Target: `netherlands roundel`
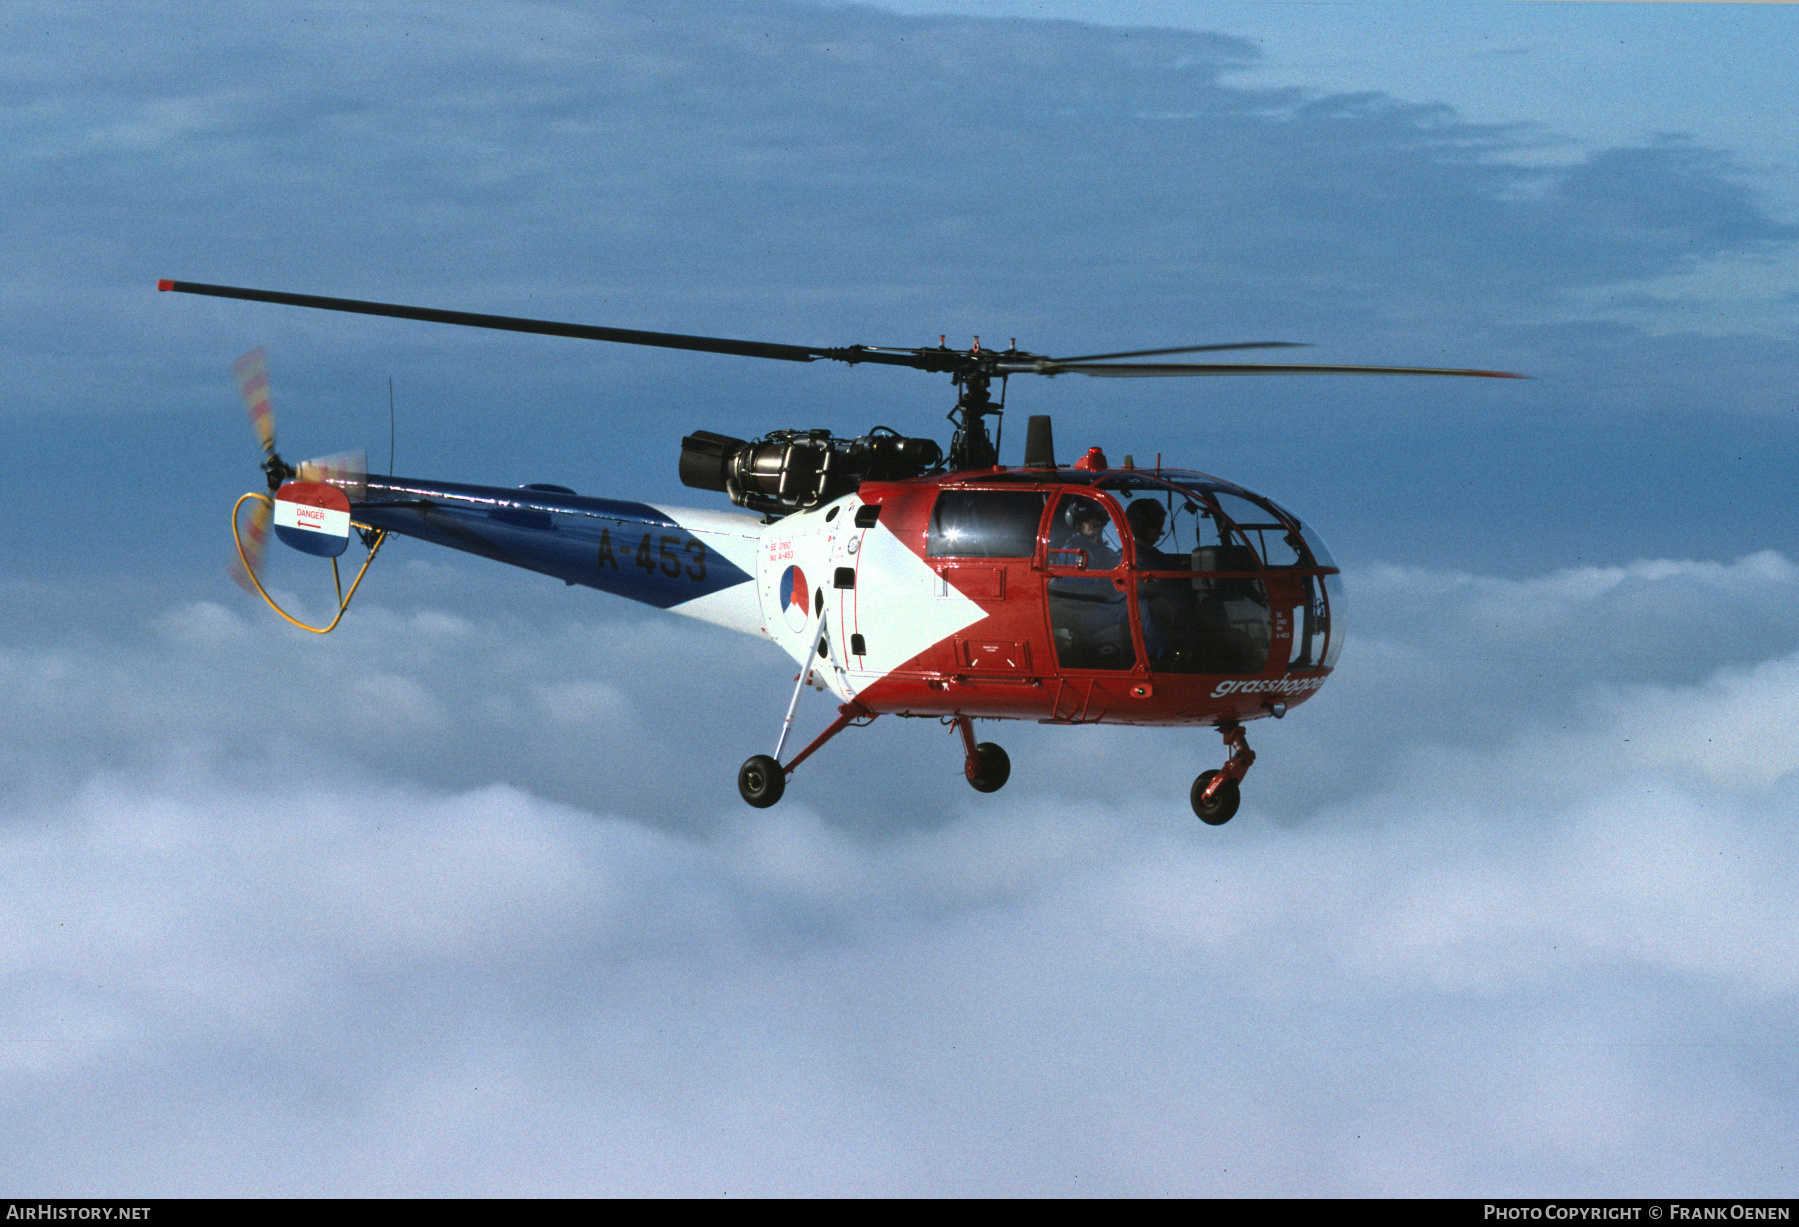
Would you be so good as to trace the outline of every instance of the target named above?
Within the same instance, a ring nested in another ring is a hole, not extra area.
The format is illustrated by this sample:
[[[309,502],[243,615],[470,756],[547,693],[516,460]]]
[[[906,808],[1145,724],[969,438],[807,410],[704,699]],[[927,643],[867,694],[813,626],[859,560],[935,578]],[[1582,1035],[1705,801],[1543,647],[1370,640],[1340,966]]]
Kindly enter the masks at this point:
[[[788,626],[796,632],[803,631],[808,624],[810,612],[809,591],[803,571],[797,566],[788,566],[780,579],[780,597],[783,615]]]

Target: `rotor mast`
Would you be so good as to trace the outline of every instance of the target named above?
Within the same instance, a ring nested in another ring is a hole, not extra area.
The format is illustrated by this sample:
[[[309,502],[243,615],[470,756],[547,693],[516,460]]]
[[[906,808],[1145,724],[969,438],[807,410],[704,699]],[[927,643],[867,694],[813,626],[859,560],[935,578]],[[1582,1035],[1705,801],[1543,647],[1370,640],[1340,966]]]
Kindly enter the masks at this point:
[[[947,465],[952,472],[993,468],[998,465],[997,441],[988,435],[985,418],[1003,416],[1003,402],[996,404],[991,395],[992,373],[983,357],[978,335],[955,369],[953,380],[958,389],[958,400],[947,417],[955,427],[947,457]],[[1007,353],[1017,353],[1015,341]],[[1001,376],[1003,389],[1005,376]]]
[[[997,446],[988,433],[984,420],[989,416],[1000,416],[1002,409],[990,398],[990,376],[978,371],[958,377],[960,389],[957,404],[948,417],[957,426],[950,445],[947,462],[952,471],[993,468],[998,464]]]

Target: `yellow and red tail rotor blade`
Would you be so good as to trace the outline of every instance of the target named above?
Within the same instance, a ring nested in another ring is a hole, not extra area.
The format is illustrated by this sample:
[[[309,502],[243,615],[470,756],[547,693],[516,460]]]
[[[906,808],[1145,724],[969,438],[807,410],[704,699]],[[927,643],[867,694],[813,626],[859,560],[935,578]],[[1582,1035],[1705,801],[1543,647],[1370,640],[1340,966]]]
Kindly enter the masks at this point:
[[[258,590],[246,570],[246,562],[250,571],[260,574],[261,563],[270,534],[273,514],[271,503],[258,499],[253,501],[252,514],[247,525],[238,530],[238,541],[241,548],[241,556],[234,554],[227,569],[235,583],[253,594]]]
[[[327,483],[341,488],[353,502],[360,501],[365,497],[367,477],[367,461],[365,449],[357,448],[300,462],[296,469],[297,480]]]
[[[236,361],[232,368],[249,418],[266,455],[273,453],[275,446],[275,426],[269,394],[265,347],[259,346]]]

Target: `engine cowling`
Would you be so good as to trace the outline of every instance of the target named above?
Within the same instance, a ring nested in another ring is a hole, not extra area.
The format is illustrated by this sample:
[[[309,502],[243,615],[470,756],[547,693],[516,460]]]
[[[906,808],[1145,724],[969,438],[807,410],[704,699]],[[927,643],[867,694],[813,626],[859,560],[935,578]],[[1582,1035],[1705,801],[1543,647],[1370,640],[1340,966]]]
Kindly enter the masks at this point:
[[[855,491],[863,480],[902,480],[929,472],[940,464],[943,455],[936,441],[902,436],[880,426],[858,439],[840,439],[823,430],[781,430],[752,441],[700,430],[683,438],[679,474],[686,486],[727,493],[734,504],[778,516],[813,507]]]

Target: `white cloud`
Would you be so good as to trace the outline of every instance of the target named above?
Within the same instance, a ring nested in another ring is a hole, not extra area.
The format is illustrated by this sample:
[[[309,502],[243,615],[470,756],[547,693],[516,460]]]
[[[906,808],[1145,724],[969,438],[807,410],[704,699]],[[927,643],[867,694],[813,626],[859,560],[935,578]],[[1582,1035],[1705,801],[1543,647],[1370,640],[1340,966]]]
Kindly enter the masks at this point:
[[[1344,777],[1310,803],[1292,781],[1312,752],[1354,756],[1367,682],[1257,728],[1263,753],[1233,825],[1201,829],[1158,776],[1189,770],[1158,752],[1177,743],[1129,730],[1004,730],[1025,770],[996,798],[967,792],[934,735],[834,744],[835,772],[804,773],[777,810],[753,812],[704,785],[676,780],[674,803],[625,787],[603,806],[559,804],[503,778],[567,779],[537,742],[569,729],[589,770],[659,761],[653,742],[689,726],[712,738],[734,717],[686,704],[717,681],[637,667],[659,652],[731,670],[712,631],[651,623],[438,614],[399,603],[365,609],[372,631],[326,644],[215,606],[175,607],[134,638],[106,614],[12,624],[5,661],[14,682],[0,717],[14,746],[0,843],[0,976],[8,986],[0,1080],[17,1109],[0,1133],[12,1182],[52,1192],[261,1193],[933,1192],[1475,1194],[1779,1194],[1799,1120],[1780,1088],[1794,1034],[1799,790],[1777,718],[1795,657],[1715,665],[1695,681],[1603,681],[1648,637],[1592,638],[1584,697],[1553,716],[1519,703],[1499,670],[1473,672],[1464,702],[1512,713],[1510,731],[1454,738],[1427,722],[1396,725],[1389,771]],[[1535,613],[1508,644],[1527,669],[1643,582],[1678,626],[1681,602],[1758,608],[1792,579],[1780,558],[1715,568],[1669,563],[1523,581]],[[243,689],[274,667],[334,722],[368,702],[355,683],[398,685],[443,727],[390,726],[409,755],[318,750],[276,725],[233,744]],[[1416,660],[1488,616],[1504,581],[1409,571],[1366,582],[1361,626],[1426,600],[1443,616],[1396,623],[1386,650]],[[504,722],[469,700],[510,678]],[[874,827],[849,812],[901,780]],[[124,678],[155,685],[157,717],[127,717],[144,702]],[[1729,749],[1682,749],[1694,721]],[[453,784],[469,757],[488,764],[490,782]],[[729,777],[715,744],[688,765]],[[778,707],[772,683],[734,706]],[[1142,765],[1116,797],[1120,763]]]

